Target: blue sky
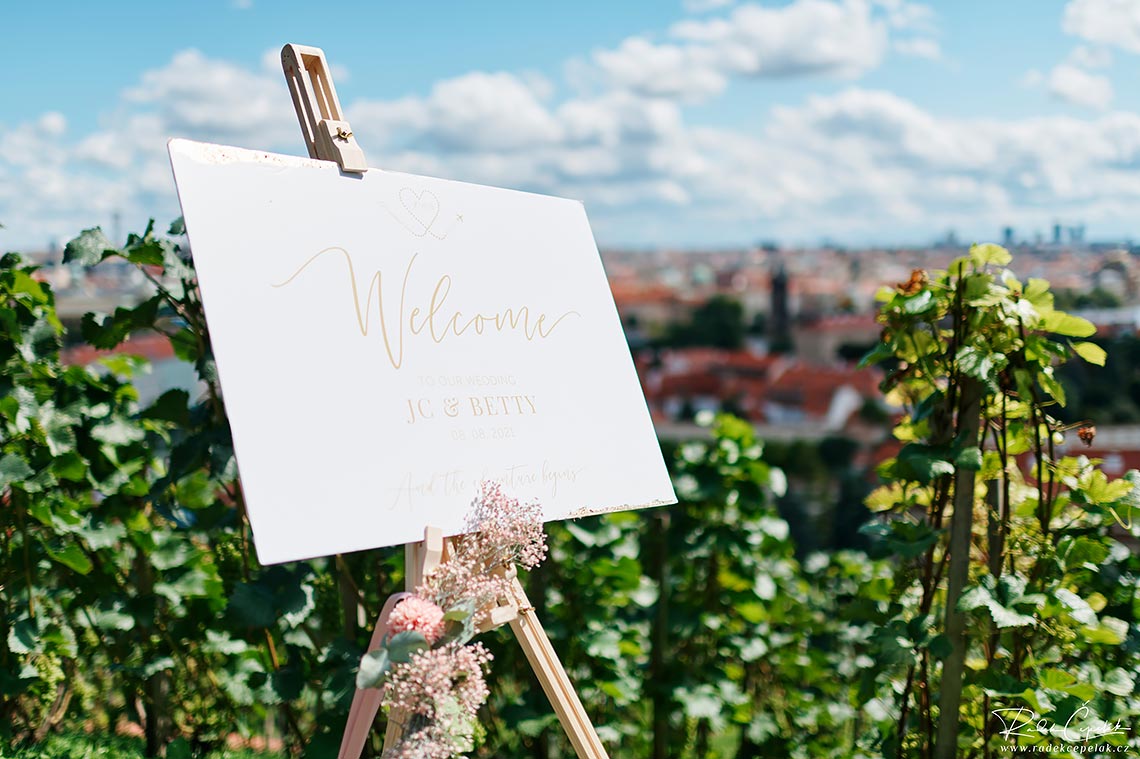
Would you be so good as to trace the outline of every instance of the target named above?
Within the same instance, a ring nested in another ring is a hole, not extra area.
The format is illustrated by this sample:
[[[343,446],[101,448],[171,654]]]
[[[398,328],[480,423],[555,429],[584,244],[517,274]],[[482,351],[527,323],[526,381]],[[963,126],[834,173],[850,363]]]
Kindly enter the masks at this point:
[[[826,238],[857,244],[925,243],[953,228],[965,239],[994,239],[1007,223],[1027,238],[1057,222],[1088,224],[1090,238],[1128,238],[1140,232],[1140,95],[1134,85],[1140,51],[1140,0],[973,0],[923,3],[906,0],[845,0],[516,3],[339,3],[314,13],[312,3],[241,0],[88,3],[66,0],[49,4],[5,4],[0,14],[9,64],[0,116],[0,248],[36,250],[120,213],[126,230],[178,214],[164,147],[167,137],[181,136],[293,153],[304,153],[275,53],[285,41],[322,46],[336,69],[338,92],[372,165],[582,198],[603,246],[732,246],[767,240],[809,245]]]

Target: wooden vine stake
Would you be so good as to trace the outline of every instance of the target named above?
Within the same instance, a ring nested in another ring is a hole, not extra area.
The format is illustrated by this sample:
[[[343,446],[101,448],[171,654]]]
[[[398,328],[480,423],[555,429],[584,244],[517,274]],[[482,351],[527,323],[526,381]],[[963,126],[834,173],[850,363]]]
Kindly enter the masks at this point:
[[[509,624],[580,759],[608,759],[604,748],[548,637],[511,567],[512,597],[499,599],[499,603],[487,611],[480,633]],[[343,115],[322,49],[289,44],[282,49],[282,64],[310,157],[336,162],[344,173],[363,173],[368,170],[364,155]],[[377,650],[387,634],[387,620],[393,606],[417,587],[428,574],[449,558],[453,545],[438,528],[427,527],[423,542],[405,545],[406,591],[388,599],[377,621],[369,649]],[[380,689],[357,690],[354,696],[339,754],[339,759],[359,759],[381,702]],[[390,748],[399,741],[407,715],[394,713],[389,716],[384,748]]]

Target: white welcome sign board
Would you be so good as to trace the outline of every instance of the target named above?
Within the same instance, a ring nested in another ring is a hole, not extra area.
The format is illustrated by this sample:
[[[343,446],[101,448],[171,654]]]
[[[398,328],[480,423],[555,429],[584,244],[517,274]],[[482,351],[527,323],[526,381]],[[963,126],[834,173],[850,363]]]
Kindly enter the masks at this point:
[[[428,524],[458,535],[482,480],[498,480],[512,496],[540,500],[547,520],[664,504],[676,501],[584,209],[576,201],[372,169],[361,176],[344,175],[331,163],[174,139],[169,150],[198,276],[259,560],[274,563],[421,540]]]

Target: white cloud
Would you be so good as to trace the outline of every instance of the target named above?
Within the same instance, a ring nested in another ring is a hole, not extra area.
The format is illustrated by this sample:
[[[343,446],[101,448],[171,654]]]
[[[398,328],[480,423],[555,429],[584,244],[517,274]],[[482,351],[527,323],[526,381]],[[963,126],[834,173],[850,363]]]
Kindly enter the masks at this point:
[[[712,51],[702,46],[665,44],[657,45],[641,37],[627,38],[616,50],[599,51],[594,54],[594,61],[605,77],[609,85],[649,96],[675,98],[685,101],[698,101],[723,91],[727,84],[727,78],[716,64]]]
[[[29,167],[38,164],[57,164],[64,160],[65,154],[60,140],[44,140],[42,125],[45,121],[51,122],[50,115],[44,114],[34,121],[0,132],[0,161],[15,167]]]
[[[66,131],[67,125],[67,121],[63,114],[54,111],[43,114],[38,121],[37,126],[39,132],[48,137],[59,137]]]
[[[736,74],[755,76],[788,76],[808,74],[826,74],[847,77],[857,76],[875,67],[881,60],[887,44],[886,24],[872,17],[870,5],[864,0],[846,0],[839,2],[824,0],[798,0],[782,8],[746,5],[736,8],[728,18],[680,21],[671,28],[671,36],[701,46],[720,69]]]
[[[1029,69],[1017,82],[1024,87],[1033,88],[1043,85],[1045,79],[1044,74],[1038,69]]]
[[[1112,54],[1108,48],[1101,46],[1095,46],[1077,45],[1070,53],[1066,60],[1073,65],[1087,69],[1098,69],[1110,67],[1112,61]]]
[[[930,6],[920,3],[903,0],[871,0],[875,5],[880,7],[885,11],[888,24],[893,28],[916,31],[933,32],[936,27],[936,14]]]
[[[1049,92],[1055,97],[1075,105],[1102,110],[1108,107],[1114,96],[1113,88],[1107,77],[1090,73],[1069,63],[1062,63],[1052,69],[1047,81]]]
[[[1066,33],[1094,43],[1116,46],[1133,53],[1140,53],[1140,4],[1134,0],[1069,0],[1063,12],[1062,28]]]
[[[1031,220],[1043,224],[1050,212],[1071,218],[1106,219],[1140,197],[1140,179],[1135,171],[1140,162],[1140,115],[1116,114],[1090,121],[1058,117],[1005,122],[937,119],[910,102],[888,93],[853,89],[831,97],[811,98],[804,107],[779,109],[765,138],[784,146],[783,155],[805,154],[826,168],[813,216],[830,221],[833,228],[856,228],[865,223],[887,231],[892,225],[965,226],[976,228],[980,222],[995,230],[1002,224]]]
[[[189,134],[248,147],[284,144],[293,135],[295,118],[283,75],[274,76],[267,72],[253,72],[231,63],[207,58],[197,50],[190,49],[175,54],[170,63],[162,68],[144,72],[140,84],[124,93],[127,101],[157,110],[165,127],[171,130],[171,136]]]
[[[566,76],[579,90],[622,89],[641,96],[675,99],[687,103],[701,102],[724,91],[731,77],[782,78],[809,76],[856,78],[879,65],[888,47],[888,27],[923,30],[924,37],[901,44],[904,50],[931,58],[939,54],[937,42],[930,38],[933,17],[924,5],[892,0],[832,0],[796,0],[779,8],[755,4],[738,5],[728,15],[679,21],[668,30],[666,42],[643,36],[628,37],[614,49],[595,51],[588,60],[571,61]]]
[[[285,149],[296,154],[303,152],[300,132],[283,77],[206,57],[194,49],[176,53],[167,65],[142,73],[138,85],[123,92],[119,105],[108,114],[102,129],[68,139],[67,121],[60,113],[45,113],[31,124],[15,125],[0,136],[0,168],[21,191],[3,200],[6,229],[0,231],[0,244],[35,242],[39,248],[51,239],[64,240],[95,223],[108,227],[113,213],[120,212],[128,223],[141,225],[150,215],[162,222],[179,214],[165,148],[168,138],[179,136],[218,141],[247,147]],[[52,133],[53,139],[33,147],[23,143],[38,132]]]
[[[670,100],[642,97],[622,90],[569,100],[557,105],[548,104],[521,79],[503,73],[467,75],[438,83],[427,97],[356,103],[349,109],[354,128],[369,150],[384,156],[385,167],[440,174],[461,179],[583,197],[608,205],[621,205],[621,197],[637,203],[644,200],[677,202],[685,195],[661,166],[682,167],[694,159],[684,142],[685,131],[679,106]]]
[[[996,230],[1007,224],[1044,226],[1054,215],[1093,221],[1129,218],[1128,204],[1140,201],[1140,116],[1117,114],[1093,120],[1058,117],[1017,121],[959,120],[936,117],[910,101],[887,92],[854,88],[827,97],[811,97],[803,106],[774,108],[758,134],[688,125],[677,103],[618,90],[597,97],[580,97],[555,105],[539,102],[547,139],[521,152],[488,144],[475,133],[466,142],[450,141],[445,151],[427,149],[434,139],[410,142],[421,147],[394,152],[381,142],[383,154],[394,155],[399,168],[414,168],[469,180],[503,184],[585,199],[599,233],[608,230],[615,241],[658,244],[688,240],[741,241],[765,234],[803,240],[826,235],[895,239],[926,235],[939,228]],[[422,101],[371,102],[372,112],[417,110],[453,88],[443,86]]]
[[[1036,69],[1029,70],[1021,80],[1023,85],[1034,88],[1044,85],[1050,95],[1057,99],[1077,106],[1099,110],[1106,110],[1114,98],[1114,89],[1108,76],[1093,73],[1094,70],[1106,69],[1112,65],[1112,55],[1109,49],[1100,45],[1078,45],[1071,50],[1064,60],[1052,68],[1047,76]]]
[[[929,60],[940,60],[943,55],[938,41],[930,38],[913,38],[896,40],[892,46],[895,51],[905,56],[921,58]]]
[[[390,102],[363,101],[346,108],[347,116],[359,134],[382,139],[393,139],[401,147],[447,153],[457,150],[473,150],[515,152],[528,150],[560,139],[560,128],[542,101],[543,90],[550,89],[541,85],[537,88],[520,78],[508,73],[473,72],[459,77],[436,82],[427,98],[410,97]]]

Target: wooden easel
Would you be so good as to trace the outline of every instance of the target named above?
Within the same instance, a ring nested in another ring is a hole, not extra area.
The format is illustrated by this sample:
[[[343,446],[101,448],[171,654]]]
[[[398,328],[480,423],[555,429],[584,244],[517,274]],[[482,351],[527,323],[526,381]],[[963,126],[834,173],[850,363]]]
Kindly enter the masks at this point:
[[[512,569],[511,597],[502,599],[486,613],[480,632],[509,624],[580,759],[608,759],[606,752],[544,629]],[[311,159],[335,161],[343,172],[362,173],[368,170],[364,155],[343,115],[322,49],[289,44],[282,49],[282,64]],[[389,598],[379,616],[369,648],[375,651],[387,636],[387,620],[393,606],[417,587],[425,577],[449,557],[453,545],[438,528],[427,527],[424,541],[405,546],[405,591]],[[359,759],[381,701],[380,689],[356,690],[350,711],[338,759]],[[385,750],[396,744],[402,732],[403,715],[391,714],[384,743]]]

